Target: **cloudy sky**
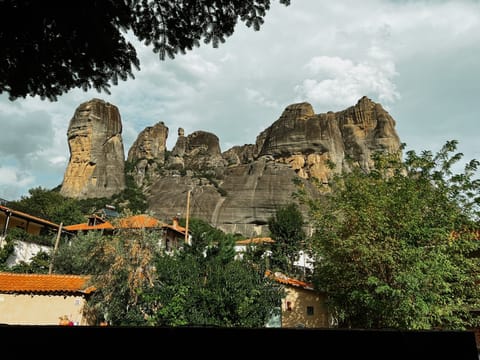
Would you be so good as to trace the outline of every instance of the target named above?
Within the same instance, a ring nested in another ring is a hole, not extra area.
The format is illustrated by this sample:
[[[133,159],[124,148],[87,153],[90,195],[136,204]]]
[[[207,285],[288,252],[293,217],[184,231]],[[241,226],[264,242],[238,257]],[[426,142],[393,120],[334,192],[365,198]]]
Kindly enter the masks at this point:
[[[480,159],[479,145],[480,43],[480,2],[476,0],[293,0],[288,8],[274,1],[261,30],[257,32],[239,22],[234,34],[216,49],[207,44],[173,60],[160,61],[150,49],[138,44],[141,69],[134,78],[111,88],[111,95],[94,91],[85,92],[76,89],[52,102],[29,97],[11,102],[6,94],[0,95],[0,198],[15,200],[28,194],[28,190],[35,187],[52,188],[61,184],[70,154],[66,135],[70,119],[80,104],[93,98],[100,98],[117,106],[120,111],[123,127],[122,135],[126,153],[141,130],[162,120],[169,129],[168,150],[174,146],[179,126],[184,128],[186,135],[198,130],[209,131],[219,136],[222,152],[233,146],[254,143],[257,135],[279,118],[286,106],[297,102],[310,101],[316,113],[343,110],[353,105],[364,95],[383,105],[396,121],[397,132],[409,150],[435,152],[449,140],[459,140],[458,150],[464,154],[464,160]]]

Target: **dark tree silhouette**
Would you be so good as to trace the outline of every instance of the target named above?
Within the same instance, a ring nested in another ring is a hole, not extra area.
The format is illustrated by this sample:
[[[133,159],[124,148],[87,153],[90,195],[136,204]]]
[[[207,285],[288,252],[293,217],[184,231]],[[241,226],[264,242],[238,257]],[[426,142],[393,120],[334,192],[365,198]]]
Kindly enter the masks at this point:
[[[215,47],[232,35],[239,19],[254,30],[259,30],[270,7],[271,0],[177,0],[173,1],[157,0],[74,0],[70,1],[1,0],[0,7],[0,93],[7,92],[11,101],[21,97],[36,96],[53,101],[73,88],[94,89],[108,93],[111,84],[117,85],[119,80],[134,79],[133,68],[140,70],[140,62],[134,47],[127,37],[129,33],[147,45],[163,60],[168,57],[173,59],[178,52],[183,54],[200,45],[200,40]],[[291,0],[278,0],[287,7]]]

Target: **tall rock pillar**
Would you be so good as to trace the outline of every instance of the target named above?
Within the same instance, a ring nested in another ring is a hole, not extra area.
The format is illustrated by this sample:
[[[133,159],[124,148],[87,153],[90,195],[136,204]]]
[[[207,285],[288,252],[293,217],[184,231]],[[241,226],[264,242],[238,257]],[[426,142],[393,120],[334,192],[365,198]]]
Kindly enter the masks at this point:
[[[93,99],[80,105],[76,110],[70,122],[67,134],[70,153],[70,159],[64,177],[60,192],[64,196],[81,199],[90,198],[109,197],[124,190],[126,185],[124,169],[125,165],[125,156],[122,138],[122,126],[120,114],[117,107],[99,99]]]

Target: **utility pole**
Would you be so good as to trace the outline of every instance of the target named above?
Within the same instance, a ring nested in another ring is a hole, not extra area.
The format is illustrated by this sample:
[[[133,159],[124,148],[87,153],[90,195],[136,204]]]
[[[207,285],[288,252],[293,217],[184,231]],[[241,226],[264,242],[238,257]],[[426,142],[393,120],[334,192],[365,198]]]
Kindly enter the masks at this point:
[[[190,196],[191,190],[188,190],[187,195],[187,200],[186,215],[186,219],[185,236],[185,243],[189,244],[188,243],[188,236],[189,218],[190,198]]]
[[[61,222],[59,227],[55,243],[54,248],[52,255],[51,261],[49,267],[49,274],[51,274],[53,270],[53,264],[55,255],[58,248],[58,244],[60,239],[61,234],[63,225],[63,222]]]

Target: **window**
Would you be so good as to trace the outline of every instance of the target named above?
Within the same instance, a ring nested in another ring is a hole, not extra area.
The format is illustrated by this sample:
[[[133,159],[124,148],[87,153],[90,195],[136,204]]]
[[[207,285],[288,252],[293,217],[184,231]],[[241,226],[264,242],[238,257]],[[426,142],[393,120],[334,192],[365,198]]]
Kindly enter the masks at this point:
[[[314,307],[312,306],[307,306],[306,311],[307,315],[309,316],[313,316],[314,314]]]

